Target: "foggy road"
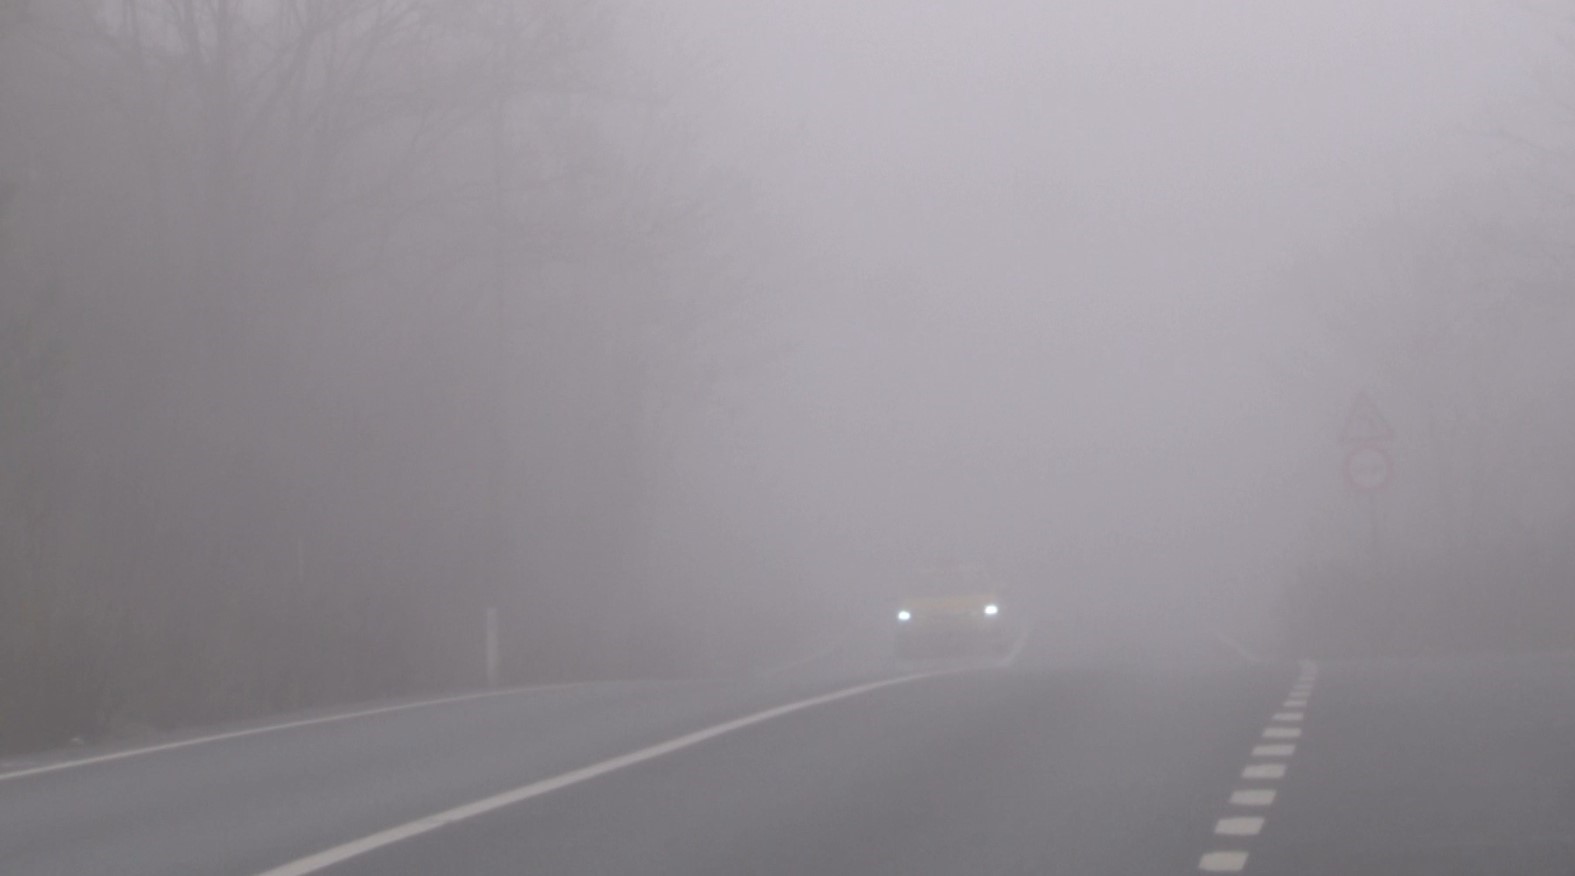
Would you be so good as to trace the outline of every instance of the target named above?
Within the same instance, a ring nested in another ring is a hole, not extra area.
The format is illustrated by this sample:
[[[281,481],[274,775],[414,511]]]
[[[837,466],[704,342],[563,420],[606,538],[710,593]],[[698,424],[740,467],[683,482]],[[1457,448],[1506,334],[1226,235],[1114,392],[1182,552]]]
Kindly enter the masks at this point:
[[[1575,0],[888,2],[709,0],[0,0],[0,876],[346,876],[350,874],[1319,874],[1575,876],[1575,144]]]
[[[602,683],[520,691],[286,728],[35,774],[0,775],[0,871],[8,874],[849,873],[1567,873],[1575,832],[1575,785],[1568,728],[1575,715],[1575,659],[1555,657],[1292,666],[1213,659],[1169,666],[1055,661],[1031,649],[1011,667],[937,663],[862,677],[828,669],[749,681]],[[413,835],[354,844],[411,822],[772,709],[754,722],[595,775]],[[313,855],[347,845],[342,861],[326,867]]]

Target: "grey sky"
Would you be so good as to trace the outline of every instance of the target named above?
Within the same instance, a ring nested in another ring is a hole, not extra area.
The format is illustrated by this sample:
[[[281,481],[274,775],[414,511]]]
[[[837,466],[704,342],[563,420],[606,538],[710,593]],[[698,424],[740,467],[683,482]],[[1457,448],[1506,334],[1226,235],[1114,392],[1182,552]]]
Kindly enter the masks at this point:
[[[1263,520],[1262,509],[1303,489],[1311,505],[1338,492],[1337,458],[1320,465],[1345,402],[1370,376],[1324,349],[1301,304],[1274,287],[1273,270],[1393,214],[1397,201],[1441,187],[1494,152],[1493,120],[1532,97],[1541,49],[1534,19],[1516,4],[1455,0],[1392,2],[1080,2],[695,4],[689,25],[702,37],[717,160],[749,178],[764,209],[782,213],[825,263],[810,282],[783,285],[796,352],[748,388],[764,469],[752,466],[738,489],[767,487],[774,499],[799,508],[805,527],[850,529],[896,553],[916,543],[942,550],[1036,552],[1052,567],[1091,572],[1153,568],[1157,556],[1172,568],[1214,575],[1221,560],[1208,541],[1228,538],[1246,566],[1267,562],[1300,519]],[[1291,385],[1263,367],[1262,356],[1311,345],[1319,374]],[[1132,556],[1123,546],[1142,540],[1148,556]]]

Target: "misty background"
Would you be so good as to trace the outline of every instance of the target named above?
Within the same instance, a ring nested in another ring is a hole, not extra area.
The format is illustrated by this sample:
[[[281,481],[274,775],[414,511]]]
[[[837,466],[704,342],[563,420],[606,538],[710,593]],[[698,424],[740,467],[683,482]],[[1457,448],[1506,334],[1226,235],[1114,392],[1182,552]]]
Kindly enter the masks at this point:
[[[1206,2],[743,2],[719,0],[0,0],[0,750],[20,750],[352,700],[480,685],[483,612],[499,610],[506,682],[758,671],[880,626],[914,569],[940,559],[983,563],[1049,630],[1125,654],[1167,637],[1228,635],[1262,654],[1327,656],[1575,646],[1575,262],[1575,7],[1559,1],[1423,0],[1265,4]],[[1348,406],[1365,390],[1395,428],[1393,481],[1370,496],[1346,486],[1339,434]]]

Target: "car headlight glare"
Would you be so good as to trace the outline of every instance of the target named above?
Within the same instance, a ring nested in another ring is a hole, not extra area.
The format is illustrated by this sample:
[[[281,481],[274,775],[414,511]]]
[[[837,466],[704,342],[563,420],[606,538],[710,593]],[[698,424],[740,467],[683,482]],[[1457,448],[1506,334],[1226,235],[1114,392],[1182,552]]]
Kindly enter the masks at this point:
[[[992,603],[986,605],[983,610],[983,613],[988,616],[994,616],[999,613],[999,609],[998,605]]]
[[[911,613],[905,609],[897,611],[897,620],[900,622],[909,622],[912,618]]]

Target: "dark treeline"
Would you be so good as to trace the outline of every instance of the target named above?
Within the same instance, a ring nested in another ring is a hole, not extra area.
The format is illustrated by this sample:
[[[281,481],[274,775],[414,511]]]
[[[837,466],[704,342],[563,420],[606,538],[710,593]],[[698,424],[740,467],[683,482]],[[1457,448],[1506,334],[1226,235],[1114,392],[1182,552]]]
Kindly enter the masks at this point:
[[[696,391],[682,351],[726,291],[731,251],[744,243],[737,189],[686,156],[684,124],[664,94],[662,56],[633,38],[643,27],[630,8],[587,0],[8,0],[0,6],[0,652],[0,748],[12,750],[353,699],[480,683],[482,613],[495,605],[503,617],[506,680],[693,670],[689,641],[636,612],[660,601],[645,565],[669,422]]]

